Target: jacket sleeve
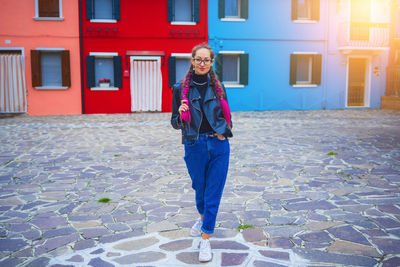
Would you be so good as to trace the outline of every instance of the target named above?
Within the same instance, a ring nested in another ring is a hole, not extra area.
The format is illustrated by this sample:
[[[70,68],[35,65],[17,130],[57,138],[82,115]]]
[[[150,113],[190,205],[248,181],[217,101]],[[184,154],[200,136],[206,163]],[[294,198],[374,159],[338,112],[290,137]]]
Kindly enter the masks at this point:
[[[178,129],[178,130],[183,128],[183,125],[181,121],[179,112],[178,110],[181,102],[180,91],[180,83],[174,85],[173,90],[172,107],[171,124],[173,128]]]

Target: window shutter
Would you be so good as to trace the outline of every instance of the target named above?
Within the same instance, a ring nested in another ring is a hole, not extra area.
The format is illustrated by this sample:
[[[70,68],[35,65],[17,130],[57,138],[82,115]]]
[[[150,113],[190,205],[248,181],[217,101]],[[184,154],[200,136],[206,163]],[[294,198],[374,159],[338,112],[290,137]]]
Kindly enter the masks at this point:
[[[61,56],[62,62],[61,61],[62,75],[62,86],[70,87],[71,85],[70,63],[70,54],[68,50],[61,52]]]
[[[225,0],[218,0],[218,17],[220,18],[224,18],[225,16]]]
[[[199,0],[195,0],[193,1],[194,9],[193,7],[194,13],[194,22],[199,22],[200,12]]]
[[[298,16],[298,0],[292,0],[292,20],[297,20]]]
[[[96,86],[94,68],[94,61],[95,57],[93,56],[86,56],[86,60],[87,82],[87,87],[89,88],[94,87]]]
[[[240,70],[239,83],[244,85],[248,85],[248,81],[249,63],[249,54],[241,54],[240,57]]]
[[[122,88],[122,60],[121,56],[115,56],[113,57],[114,69],[114,87]]]
[[[223,55],[221,54],[217,54],[215,57],[215,73],[217,74],[218,78],[222,83],[223,79]]]
[[[322,55],[320,54],[316,55],[313,55],[312,68],[312,84],[315,84],[320,85],[321,83],[321,75],[322,59]]]
[[[320,20],[320,0],[313,0],[312,3],[312,19],[318,21]]]
[[[32,82],[32,86],[35,87],[42,86],[41,64],[41,60],[40,51],[38,50],[31,50],[31,64]]]
[[[59,17],[59,0],[38,0],[39,16],[40,17]]]
[[[120,20],[120,0],[113,0],[113,19],[118,20]]]
[[[176,82],[176,58],[171,56],[168,59],[168,64],[169,68],[168,71],[169,87],[171,87],[171,89]]]
[[[168,13],[168,21],[171,22],[174,20],[173,7],[173,0],[168,0],[167,5],[169,6],[167,7]]]
[[[241,0],[241,4],[240,17],[244,19],[248,19],[248,0]]]
[[[87,19],[93,19],[94,15],[93,14],[93,0],[86,0],[86,7]]]
[[[291,54],[290,57],[290,85],[295,85],[296,83],[296,75],[297,69],[296,71],[297,65],[297,55],[293,54]]]

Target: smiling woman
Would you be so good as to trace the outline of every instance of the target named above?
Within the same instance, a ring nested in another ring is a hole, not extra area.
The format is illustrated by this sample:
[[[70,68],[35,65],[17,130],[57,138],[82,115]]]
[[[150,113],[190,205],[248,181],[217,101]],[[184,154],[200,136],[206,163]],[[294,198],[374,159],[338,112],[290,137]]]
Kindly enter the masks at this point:
[[[185,151],[184,159],[192,182],[192,187],[195,191],[196,207],[199,213],[200,217],[194,224],[190,232],[191,236],[202,236],[200,244],[199,261],[210,261],[212,256],[209,238],[214,231],[219,205],[227,176],[229,163],[230,147],[227,137],[232,137],[230,112],[225,91],[212,68],[214,61],[214,52],[208,45],[202,44],[193,48],[192,53],[191,64],[187,73],[180,83],[174,86],[173,95],[171,124],[176,129],[181,129]]]

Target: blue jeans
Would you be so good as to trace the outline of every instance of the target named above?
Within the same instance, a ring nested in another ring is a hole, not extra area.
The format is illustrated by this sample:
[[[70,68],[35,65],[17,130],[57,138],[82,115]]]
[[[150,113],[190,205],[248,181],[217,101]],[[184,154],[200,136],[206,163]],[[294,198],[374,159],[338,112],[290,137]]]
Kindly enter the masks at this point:
[[[202,231],[208,234],[212,234],[214,230],[219,206],[226,180],[229,163],[230,147],[228,139],[220,140],[216,137],[210,137],[211,132],[206,134],[200,134],[197,141],[184,141],[185,151],[185,160],[188,171],[192,181],[192,187],[195,191],[196,207],[199,213],[204,216],[203,221]]]

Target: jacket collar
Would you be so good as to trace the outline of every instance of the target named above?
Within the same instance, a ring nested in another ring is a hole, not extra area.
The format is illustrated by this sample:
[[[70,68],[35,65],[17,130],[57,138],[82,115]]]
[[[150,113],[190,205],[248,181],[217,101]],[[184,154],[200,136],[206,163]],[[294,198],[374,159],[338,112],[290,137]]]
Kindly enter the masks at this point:
[[[207,102],[215,98],[216,98],[216,96],[212,87],[211,82],[209,76],[208,78],[208,84],[205,95],[204,100],[204,102]],[[194,99],[200,99],[201,97],[196,85],[194,84],[193,80],[191,80],[190,85],[191,91],[192,89],[191,96],[192,94],[191,98]]]

